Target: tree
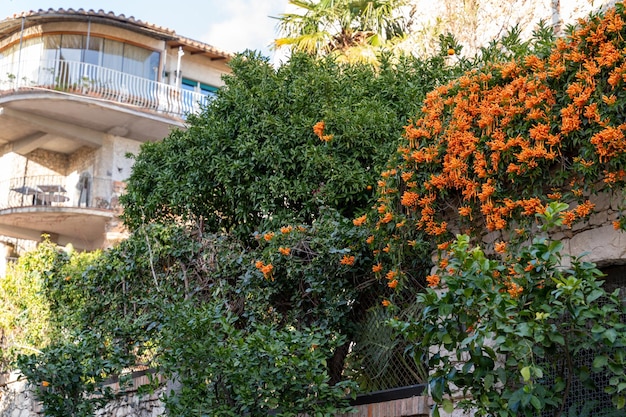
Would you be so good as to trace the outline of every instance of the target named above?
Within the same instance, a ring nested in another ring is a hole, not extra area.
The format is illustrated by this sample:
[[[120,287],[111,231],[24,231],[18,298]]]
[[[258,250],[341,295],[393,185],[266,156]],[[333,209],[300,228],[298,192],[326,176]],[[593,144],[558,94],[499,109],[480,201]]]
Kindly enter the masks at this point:
[[[426,91],[458,71],[458,67],[445,67],[440,56],[424,61],[406,58],[395,64],[383,60],[378,72],[366,65],[341,65],[331,58],[318,60],[303,54],[296,54],[288,64],[275,69],[263,58],[251,52],[237,57],[231,63],[233,74],[225,78],[225,86],[200,114],[188,116],[188,130],[176,130],[162,141],[143,145],[127,183],[127,194],[122,197],[125,223],[133,229],[153,221],[165,222],[180,219],[194,222],[213,232],[232,232],[248,242],[254,232],[297,223],[310,224],[317,216],[321,207],[329,207],[350,218],[369,206],[374,180],[382,168],[391,150],[396,147],[399,134]]]
[[[376,53],[386,49],[395,49],[400,41],[404,39],[408,26],[408,17],[403,14],[403,7],[407,5],[407,0],[378,0],[374,1],[358,0],[290,0],[288,4],[304,9],[304,13],[286,13],[280,16],[279,28],[284,37],[275,40],[275,46],[279,48],[286,46],[293,52],[303,52],[317,57],[333,54],[349,61],[358,62],[377,62]]]

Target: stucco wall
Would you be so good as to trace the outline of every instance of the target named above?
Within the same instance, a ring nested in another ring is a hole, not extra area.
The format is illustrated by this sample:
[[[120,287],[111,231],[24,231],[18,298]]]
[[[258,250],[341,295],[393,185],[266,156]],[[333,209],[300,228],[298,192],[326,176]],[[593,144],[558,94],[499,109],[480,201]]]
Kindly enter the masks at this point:
[[[607,8],[615,4],[617,0],[461,0],[412,0],[415,14],[413,28],[414,33],[409,41],[416,54],[431,53],[436,46],[436,39],[439,34],[452,33],[463,47],[462,54],[466,56],[473,56],[480,47],[501,36],[511,27],[518,26],[523,38],[529,38],[541,20],[556,28],[558,33],[562,33],[566,26],[577,21],[577,19],[586,17],[592,12]]]

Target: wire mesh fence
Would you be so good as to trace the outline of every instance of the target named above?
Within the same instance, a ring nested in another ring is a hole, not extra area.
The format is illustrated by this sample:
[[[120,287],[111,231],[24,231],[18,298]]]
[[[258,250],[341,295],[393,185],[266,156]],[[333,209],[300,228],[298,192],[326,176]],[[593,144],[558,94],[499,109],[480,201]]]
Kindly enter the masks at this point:
[[[427,382],[428,368],[420,362],[420,354],[413,351],[413,346],[397,334],[389,323],[390,319],[409,320],[416,319],[420,311],[420,307],[416,302],[416,295],[423,287],[423,283],[417,278],[407,277],[407,281],[401,291],[395,293],[394,304],[398,309],[391,310],[380,306],[368,310],[365,317],[360,322],[355,332],[357,337],[352,347],[348,362],[347,376],[357,381],[361,392],[368,393],[421,384]]]
[[[555,363],[550,364],[550,372],[546,377],[546,382],[554,382],[558,376],[566,380],[570,380],[563,406],[563,416],[589,417],[611,417],[624,416],[624,410],[616,410],[612,403],[611,396],[604,391],[604,387],[609,386],[611,377],[608,373],[594,373],[590,371],[596,354],[594,350],[580,351],[576,356],[569,358],[569,355],[560,355],[560,359]],[[620,289],[620,297],[626,303],[626,265],[605,268],[604,287],[608,294],[617,289]],[[569,375],[566,360],[571,360],[573,368],[582,370],[580,374]],[[536,417],[550,417],[554,416],[554,410],[539,413]],[[622,316],[622,321],[626,321],[626,317]]]

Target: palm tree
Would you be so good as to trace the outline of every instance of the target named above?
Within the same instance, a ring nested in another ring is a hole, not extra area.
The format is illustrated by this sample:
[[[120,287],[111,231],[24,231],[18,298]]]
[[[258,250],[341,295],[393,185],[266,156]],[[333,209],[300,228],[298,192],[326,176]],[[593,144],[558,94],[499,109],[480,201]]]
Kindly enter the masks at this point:
[[[335,54],[348,60],[372,62],[376,57],[376,52],[385,49],[393,50],[404,37],[409,24],[408,17],[403,15],[404,7],[409,3],[405,0],[289,0],[290,5],[301,9],[304,13],[284,13],[279,18],[279,29],[283,37],[275,40],[275,48],[288,47],[293,52],[303,52],[317,56]]]

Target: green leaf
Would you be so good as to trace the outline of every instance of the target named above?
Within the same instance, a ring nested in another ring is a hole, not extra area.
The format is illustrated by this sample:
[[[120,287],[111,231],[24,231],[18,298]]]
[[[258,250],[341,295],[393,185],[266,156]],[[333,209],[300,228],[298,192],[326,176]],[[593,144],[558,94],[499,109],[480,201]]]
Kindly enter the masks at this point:
[[[618,336],[616,330],[614,329],[608,329],[603,333],[603,337],[607,340],[612,344],[615,342]]]
[[[537,410],[541,410],[543,407],[541,402],[539,398],[533,395],[530,399],[530,404]]]
[[[525,382],[529,382],[531,378],[531,367],[529,366],[524,366],[520,371],[520,373],[524,381]]]
[[[600,356],[596,356],[593,361],[592,365],[594,369],[600,369],[608,364],[608,357],[604,355]]]

